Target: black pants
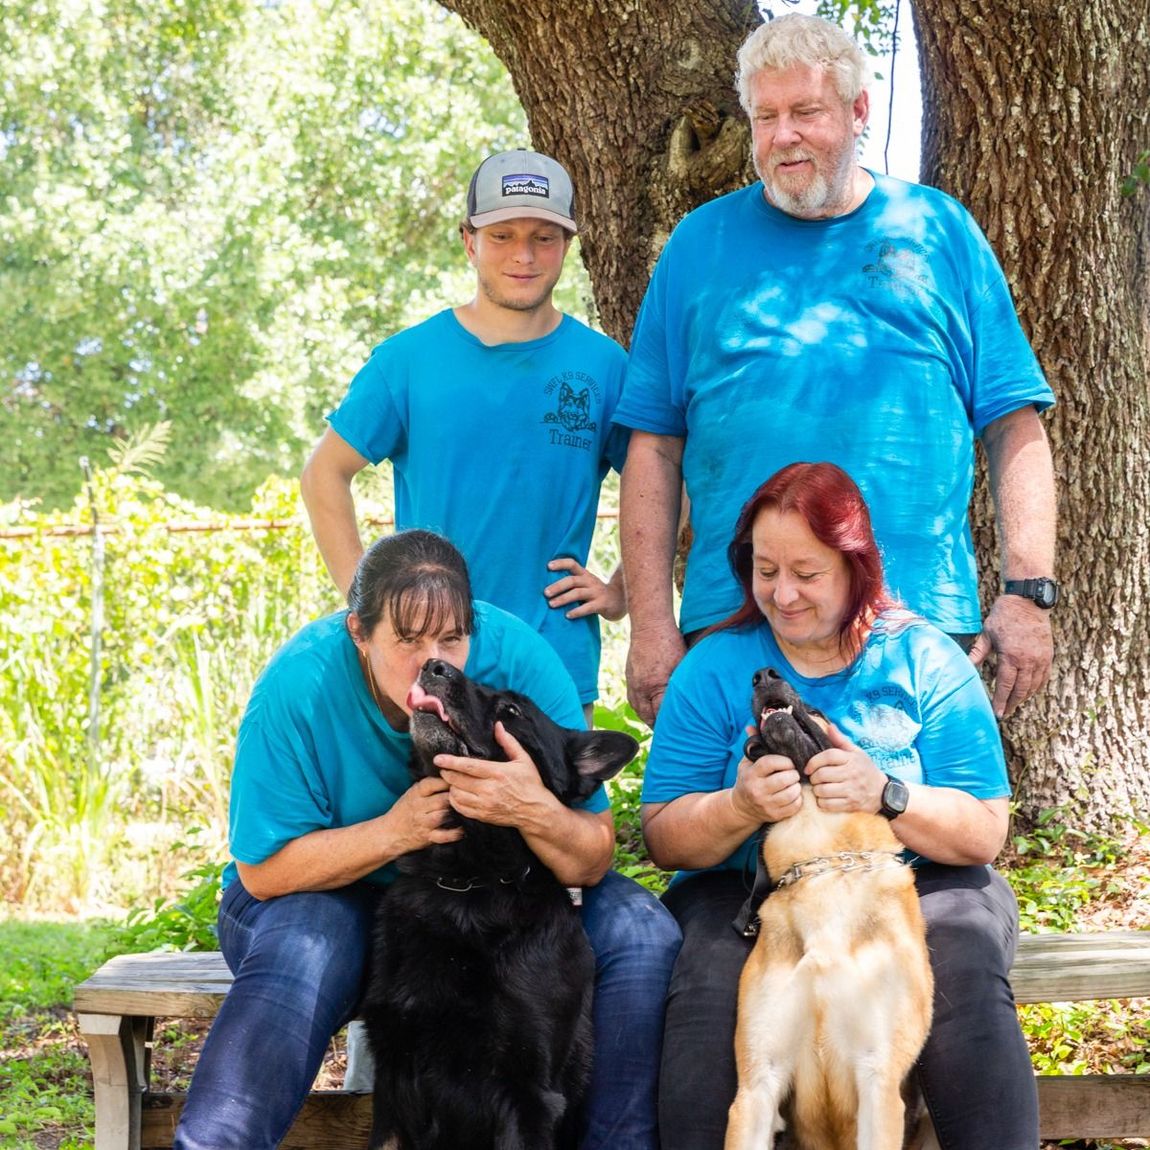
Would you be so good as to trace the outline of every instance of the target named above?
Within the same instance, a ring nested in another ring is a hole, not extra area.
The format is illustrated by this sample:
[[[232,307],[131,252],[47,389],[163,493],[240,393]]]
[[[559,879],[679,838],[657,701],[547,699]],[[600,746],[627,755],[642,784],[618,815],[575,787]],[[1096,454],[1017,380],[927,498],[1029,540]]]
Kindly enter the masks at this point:
[[[918,1064],[919,1080],[943,1150],[1036,1150],[1039,1144],[1036,1084],[1028,1051],[1019,1025],[1008,977],[1017,942],[1017,903],[1005,880],[988,867],[949,867],[930,864],[916,871],[916,883],[925,917],[935,985],[933,1027]],[[730,925],[746,898],[749,883],[740,872],[717,870],[686,879],[669,890],[663,900],[680,923],[684,939],[669,991],[660,1082],[660,1130],[662,1150],[723,1150],[729,1107],[736,1091],[734,1048],[738,979],[753,942],[740,937]]]

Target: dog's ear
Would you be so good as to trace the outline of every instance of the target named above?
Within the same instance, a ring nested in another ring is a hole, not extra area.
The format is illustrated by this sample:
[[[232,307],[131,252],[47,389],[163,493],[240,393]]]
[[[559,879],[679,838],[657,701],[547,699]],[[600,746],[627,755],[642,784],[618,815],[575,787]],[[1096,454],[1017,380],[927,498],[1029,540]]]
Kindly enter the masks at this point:
[[[576,787],[579,797],[585,797],[592,793],[598,783],[613,776],[635,757],[639,748],[638,742],[631,736],[621,732],[607,730],[579,731],[572,730],[567,732],[566,753],[578,776]]]

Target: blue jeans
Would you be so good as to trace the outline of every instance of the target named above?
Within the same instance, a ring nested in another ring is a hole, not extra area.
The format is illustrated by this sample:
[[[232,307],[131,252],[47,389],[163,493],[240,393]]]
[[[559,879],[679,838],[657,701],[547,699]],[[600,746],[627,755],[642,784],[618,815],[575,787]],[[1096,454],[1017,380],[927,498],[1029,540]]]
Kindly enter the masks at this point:
[[[933,1025],[916,1071],[943,1150],[1035,1150],[1039,1145],[1036,1083],[1028,1051],[1018,1020],[1008,977],[1017,941],[1017,906],[1009,885],[988,867],[951,867],[932,864],[916,869],[916,884],[925,920],[935,987]],[[708,871],[675,884],[663,898],[683,928],[683,944],[668,999],[660,1101],[662,1150],[721,1150],[737,1082],[734,1053],[738,979],[752,944],[730,926],[748,894],[748,883],[741,871]]]
[[[382,892],[362,882],[338,891],[294,894],[261,902],[249,895],[237,879],[226,889],[219,913],[220,947],[236,978],[206,1039],[172,1146],[177,1150],[273,1150],[285,1136],[311,1088],[332,1035],[353,1016],[363,989],[374,908]],[[652,894],[612,871],[597,887],[584,889],[582,920],[597,960],[594,1003],[595,1057],[583,1150],[658,1150],[656,1096],[666,994],[681,938],[675,921]]]

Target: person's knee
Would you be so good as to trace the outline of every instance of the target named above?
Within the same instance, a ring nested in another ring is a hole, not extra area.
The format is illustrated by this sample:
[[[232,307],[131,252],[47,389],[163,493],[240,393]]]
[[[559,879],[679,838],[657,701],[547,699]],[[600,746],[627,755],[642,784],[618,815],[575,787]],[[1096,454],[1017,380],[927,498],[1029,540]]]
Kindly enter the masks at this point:
[[[633,881],[611,871],[599,886],[585,895],[584,925],[599,966],[613,959],[632,957],[664,968],[669,972],[681,945],[681,932],[674,918],[652,893]]]

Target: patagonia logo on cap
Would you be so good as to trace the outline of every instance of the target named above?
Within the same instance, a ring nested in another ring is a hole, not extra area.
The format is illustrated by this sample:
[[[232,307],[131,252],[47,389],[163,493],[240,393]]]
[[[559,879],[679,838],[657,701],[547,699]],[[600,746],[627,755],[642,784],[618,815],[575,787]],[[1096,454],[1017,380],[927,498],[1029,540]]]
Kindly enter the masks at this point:
[[[527,174],[508,174],[501,177],[501,193],[503,197],[514,196],[533,196],[543,198],[550,198],[549,182],[546,177]]]

